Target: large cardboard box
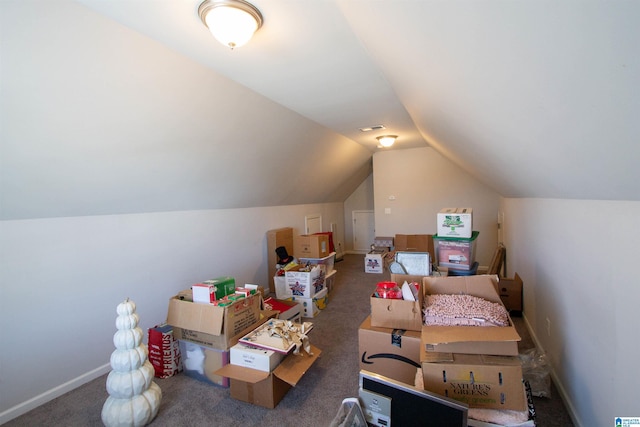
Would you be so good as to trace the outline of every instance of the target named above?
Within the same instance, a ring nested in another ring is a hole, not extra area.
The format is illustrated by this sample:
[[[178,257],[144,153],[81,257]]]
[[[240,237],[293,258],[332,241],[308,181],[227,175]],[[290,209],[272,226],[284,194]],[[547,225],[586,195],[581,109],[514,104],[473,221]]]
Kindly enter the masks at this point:
[[[271,409],[275,408],[290,389],[294,387],[321,354],[321,350],[311,345],[312,356],[303,351],[301,356],[292,353],[286,356],[278,366],[271,373],[245,367],[228,364],[215,373],[230,378],[230,396],[235,399]]]
[[[472,237],[473,224],[472,219],[472,208],[443,208],[437,215],[437,235],[445,237],[468,238]]]
[[[293,255],[299,259],[302,258],[325,258],[331,254],[328,235],[321,234],[314,234],[312,235],[300,235],[294,237],[294,251]]]
[[[360,326],[358,336],[358,341],[360,360],[360,368],[412,385],[414,384],[417,368],[421,366],[420,360],[421,337],[419,332],[396,329],[375,327],[371,325],[371,318],[369,315]]]
[[[497,289],[501,299],[506,308],[513,313],[521,313],[523,309],[523,301],[522,297],[523,291],[523,282],[519,275],[516,273],[514,278],[500,278],[497,284]]]
[[[426,352],[457,353],[518,356],[518,343],[521,339],[510,319],[510,326],[501,327],[495,326],[432,326],[423,325],[422,334]],[[501,300],[496,291],[498,277],[494,275],[479,275],[475,276],[457,276],[439,277],[431,276],[423,278],[423,290],[425,297],[429,294],[466,294],[486,299],[486,300],[502,304]]]
[[[394,239],[396,251],[403,251],[426,252],[431,254],[435,253],[433,239],[433,235],[427,234],[413,234],[409,235],[405,234],[396,234]]]
[[[371,326],[388,328],[401,329],[421,332],[423,324],[422,320],[423,316],[422,310],[424,298],[424,294],[419,289],[417,301],[412,301],[401,299],[378,298],[373,295],[370,297],[371,311]],[[401,282],[398,286],[402,286]],[[419,287],[423,286],[420,283]]]
[[[167,323],[173,326],[173,333],[175,338],[190,341],[221,350],[227,350],[235,336],[250,328],[257,326],[261,318],[260,304],[262,299],[259,293],[239,300],[228,306],[223,307],[181,300],[177,295],[170,299],[167,317]]]
[[[325,271],[323,265],[317,265],[312,267],[310,271],[305,271],[303,265],[285,272],[286,287],[284,290],[286,296],[296,296],[310,298],[324,288]]]
[[[191,342],[183,340],[179,340],[180,351],[183,358],[184,373],[188,376],[207,383],[224,387],[229,387],[229,378],[221,376],[214,372],[229,363],[229,350],[224,350],[216,349]]]
[[[463,402],[474,408],[480,408],[523,411],[528,407],[522,381],[523,377],[521,362],[517,356],[498,356],[443,353],[439,354],[430,354],[423,351],[421,355],[424,386],[425,390],[437,393]]]
[[[284,246],[290,256],[294,254],[293,235],[293,228],[289,227],[281,228],[267,231],[266,235],[267,241],[267,250],[268,278],[274,277],[276,273],[276,266],[278,262],[278,258],[275,251],[277,247]],[[275,292],[274,285],[270,283],[270,291],[271,293]]]

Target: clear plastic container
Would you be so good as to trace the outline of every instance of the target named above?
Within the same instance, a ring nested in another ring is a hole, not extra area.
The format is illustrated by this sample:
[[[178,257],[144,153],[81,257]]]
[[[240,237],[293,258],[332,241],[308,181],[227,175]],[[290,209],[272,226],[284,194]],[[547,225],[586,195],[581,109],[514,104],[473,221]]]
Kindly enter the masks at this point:
[[[397,283],[393,282],[380,282],[377,284],[376,293],[377,297],[381,298],[394,299],[402,299],[402,292],[400,288]]]

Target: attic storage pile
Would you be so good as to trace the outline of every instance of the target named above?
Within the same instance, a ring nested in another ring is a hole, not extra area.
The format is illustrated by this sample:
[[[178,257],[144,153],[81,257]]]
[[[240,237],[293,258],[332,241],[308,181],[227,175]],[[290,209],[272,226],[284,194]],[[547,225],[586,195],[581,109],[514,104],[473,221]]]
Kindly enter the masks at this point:
[[[448,223],[449,227],[433,237],[434,245],[429,247],[429,235],[396,235],[394,247],[388,253],[394,252],[388,265],[392,284],[401,290],[400,296],[375,289],[370,296],[371,314],[360,326],[359,339],[360,369],[409,385],[468,405],[468,419],[502,425],[535,426],[535,416],[529,384],[524,379],[522,363],[518,353],[518,343],[521,339],[499,293],[504,285],[497,275],[478,275],[474,249],[478,233],[471,231],[471,209],[466,209],[464,213],[469,213],[468,220],[460,222],[458,218],[444,220],[443,216],[457,215],[457,209],[438,213],[438,225]],[[413,271],[397,262],[404,251],[415,254],[436,254],[432,264],[420,271]],[[392,415],[377,413],[380,409],[363,407],[369,422],[379,415],[381,421]],[[457,225],[462,223],[468,227],[468,237],[441,237],[440,234],[461,233]],[[410,241],[416,246],[407,248],[406,241]],[[451,274],[451,266],[456,266],[455,273]],[[360,394],[367,393],[360,388]]]
[[[292,227],[267,232],[270,260],[270,289],[266,290],[259,285],[239,285],[232,276],[223,276],[193,284],[170,299],[166,324],[149,329],[149,342],[154,344],[152,362],[156,368],[156,375],[165,377],[182,372],[186,375],[212,385],[230,389],[231,398],[273,409],[291,388],[298,382],[321,354],[321,350],[313,345],[313,320],[328,303],[328,295],[336,273],[334,268],[335,252],[329,252],[331,237],[328,233],[294,236]],[[180,353],[174,352],[177,344]],[[275,297],[266,294],[275,293]]]

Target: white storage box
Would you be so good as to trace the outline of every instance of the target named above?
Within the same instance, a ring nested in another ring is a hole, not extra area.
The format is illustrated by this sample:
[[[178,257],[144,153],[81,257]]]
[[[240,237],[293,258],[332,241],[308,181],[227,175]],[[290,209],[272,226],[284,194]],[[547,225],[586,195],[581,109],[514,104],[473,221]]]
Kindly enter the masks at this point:
[[[241,343],[239,343],[230,348],[230,363],[234,365],[246,367],[266,372],[270,372],[277,367],[286,355],[275,351],[246,345]]]
[[[316,294],[311,298],[307,298],[296,296],[290,297],[287,299],[294,301],[300,302],[302,304],[303,312],[302,316],[306,318],[312,318],[318,315],[320,311],[324,309],[328,303],[328,289],[325,288]]]
[[[387,252],[380,250],[374,250],[365,255],[364,261],[365,265],[364,267],[366,273],[383,273],[384,267],[384,257]]]
[[[437,235],[441,237],[466,238],[471,238],[472,236],[473,225],[472,220],[472,208],[444,208],[437,215]]]
[[[336,252],[331,252],[328,257],[320,258],[299,258],[299,265],[319,265],[324,266],[325,270],[325,274],[328,275],[334,270],[334,266],[335,262]]]
[[[286,283],[286,287],[285,291],[288,296],[298,296],[308,298],[310,298],[324,288],[324,282],[325,274],[323,266],[315,266],[309,271],[289,270],[285,272]]]

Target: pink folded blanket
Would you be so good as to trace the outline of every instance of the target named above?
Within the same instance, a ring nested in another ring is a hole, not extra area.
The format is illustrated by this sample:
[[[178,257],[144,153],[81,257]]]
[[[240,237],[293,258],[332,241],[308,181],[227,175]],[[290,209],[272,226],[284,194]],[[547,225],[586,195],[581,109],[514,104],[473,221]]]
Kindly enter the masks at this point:
[[[485,299],[469,295],[436,294],[434,295],[428,295],[425,301],[424,318],[425,325],[455,326],[509,326],[509,317],[506,309],[502,304],[489,301]]]

